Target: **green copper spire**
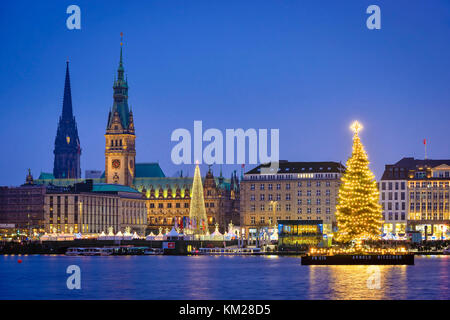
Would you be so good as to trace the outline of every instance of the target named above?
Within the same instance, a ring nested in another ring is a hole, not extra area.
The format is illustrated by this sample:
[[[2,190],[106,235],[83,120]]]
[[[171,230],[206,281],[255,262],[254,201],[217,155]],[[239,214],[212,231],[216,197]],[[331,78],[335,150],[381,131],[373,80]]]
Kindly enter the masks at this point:
[[[121,32],[120,53],[119,66],[117,70],[117,77],[114,82],[113,88],[114,92],[113,98],[114,98],[113,106],[110,115],[108,119],[108,129],[110,126],[115,112],[118,112],[121,122],[122,126],[124,130],[128,130],[130,123],[130,113],[128,105],[128,86],[127,82],[124,78],[123,53],[123,35]]]
[[[123,54],[122,50],[123,42],[121,42],[120,53],[120,58],[118,70],[118,80],[124,80],[124,75],[123,58]]]

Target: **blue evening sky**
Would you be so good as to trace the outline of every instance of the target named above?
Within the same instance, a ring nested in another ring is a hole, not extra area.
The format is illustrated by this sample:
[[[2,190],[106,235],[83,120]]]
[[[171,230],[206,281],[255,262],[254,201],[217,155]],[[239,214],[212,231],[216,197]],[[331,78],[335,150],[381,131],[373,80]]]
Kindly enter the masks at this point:
[[[193,120],[202,120],[204,129],[209,128],[276,128],[280,128],[280,158],[295,161],[346,161],[351,151],[352,136],[348,125],[357,118],[365,127],[361,135],[377,178],[381,175],[385,164],[395,162],[405,156],[424,157],[423,138],[428,138],[428,158],[450,158],[449,130],[450,110],[450,2],[446,0],[375,0],[317,1],[283,0],[87,1],[2,1],[0,8],[1,49],[0,54],[0,133],[2,144],[0,162],[0,185],[17,185],[23,183],[28,167],[36,178],[41,171],[51,172],[53,167],[53,150],[58,118],[61,113],[66,59],[70,59],[73,104],[82,147],[82,169],[104,169],[104,135],[108,111],[112,104],[112,85],[118,64],[120,32],[124,32],[124,64],[129,82],[129,102],[133,107],[137,137],[137,162],[159,161],[167,176],[181,168],[171,163],[170,152],[175,143],[170,141],[171,132],[178,127],[193,130]],[[382,30],[366,29],[366,9],[371,3],[381,6]],[[81,7],[81,30],[67,30],[66,25],[66,9],[71,3]],[[226,176],[241,166],[235,165],[222,168]],[[194,166],[182,166],[192,174]]]

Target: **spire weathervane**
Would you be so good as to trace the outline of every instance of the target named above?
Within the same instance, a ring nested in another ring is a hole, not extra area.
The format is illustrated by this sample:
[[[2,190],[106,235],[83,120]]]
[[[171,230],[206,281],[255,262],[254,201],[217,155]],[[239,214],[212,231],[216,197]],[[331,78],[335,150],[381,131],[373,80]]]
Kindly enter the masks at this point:
[[[122,47],[123,43],[123,32],[120,33],[121,40],[120,44]]]
[[[351,130],[354,131],[355,134],[358,134],[363,128],[363,127],[358,121],[354,121],[350,127]]]

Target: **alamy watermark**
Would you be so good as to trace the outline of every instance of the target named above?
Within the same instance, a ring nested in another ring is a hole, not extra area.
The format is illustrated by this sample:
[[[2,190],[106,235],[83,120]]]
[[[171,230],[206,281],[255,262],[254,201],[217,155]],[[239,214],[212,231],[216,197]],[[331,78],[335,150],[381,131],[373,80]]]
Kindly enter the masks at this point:
[[[366,13],[368,14],[372,14],[367,18],[366,23],[366,25],[369,30],[377,29],[377,30],[381,29],[381,10],[379,6],[375,5],[371,5],[367,8]]]
[[[66,272],[66,273],[71,275],[67,278],[66,285],[69,290],[77,289],[81,289],[81,270],[79,266],[77,265],[71,265],[67,267]]]
[[[203,125],[202,121],[194,121],[193,136],[189,130],[182,128],[178,128],[171,133],[171,142],[179,142],[172,148],[171,155],[171,159],[174,164],[191,164],[195,162],[210,164],[244,164],[248,158],[248,164],[267,163],[278,163],[279,159],[279,129],[270,129],[270,155],[268,142],[269,129],[256,129],[250,128],[244,131],[244,129],[225,129],[225,142],[224,136],[221,130],[214,128],[210,128],[203,132]],[[204,147],[204,142],[208,142]],[[245,151],[248,146],[248,152]]]
[[[381,267],[372,265],[368,267],[366,271],[369,276],[366,281],[367,288],[372,290],[376,289],[377,290],[381,289],[381,273],[380,268]]]
[[[66,13],[71,15],[67,18],[66,23],[66,25],[69,30],[73,30],[75,29],[80,30],[81,28],[81,10],[79,6],[77,5],[71,5],[67,7]]]

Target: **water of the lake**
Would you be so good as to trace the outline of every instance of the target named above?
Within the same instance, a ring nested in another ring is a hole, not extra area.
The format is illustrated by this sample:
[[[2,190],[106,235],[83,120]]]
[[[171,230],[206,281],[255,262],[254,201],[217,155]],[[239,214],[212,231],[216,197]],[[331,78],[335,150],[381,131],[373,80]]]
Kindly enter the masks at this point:
[[[301,266],[299,257],[255,256],[138,256],[74,257],[51,255],[7,255],[0,257],[0,299],[284,299],[450,299],[450,256],[416,256],[414,266]],[[66,283],[69,274],[65,272],[69,265],[78,265],[81,270],[81,290],[68,290]]]

